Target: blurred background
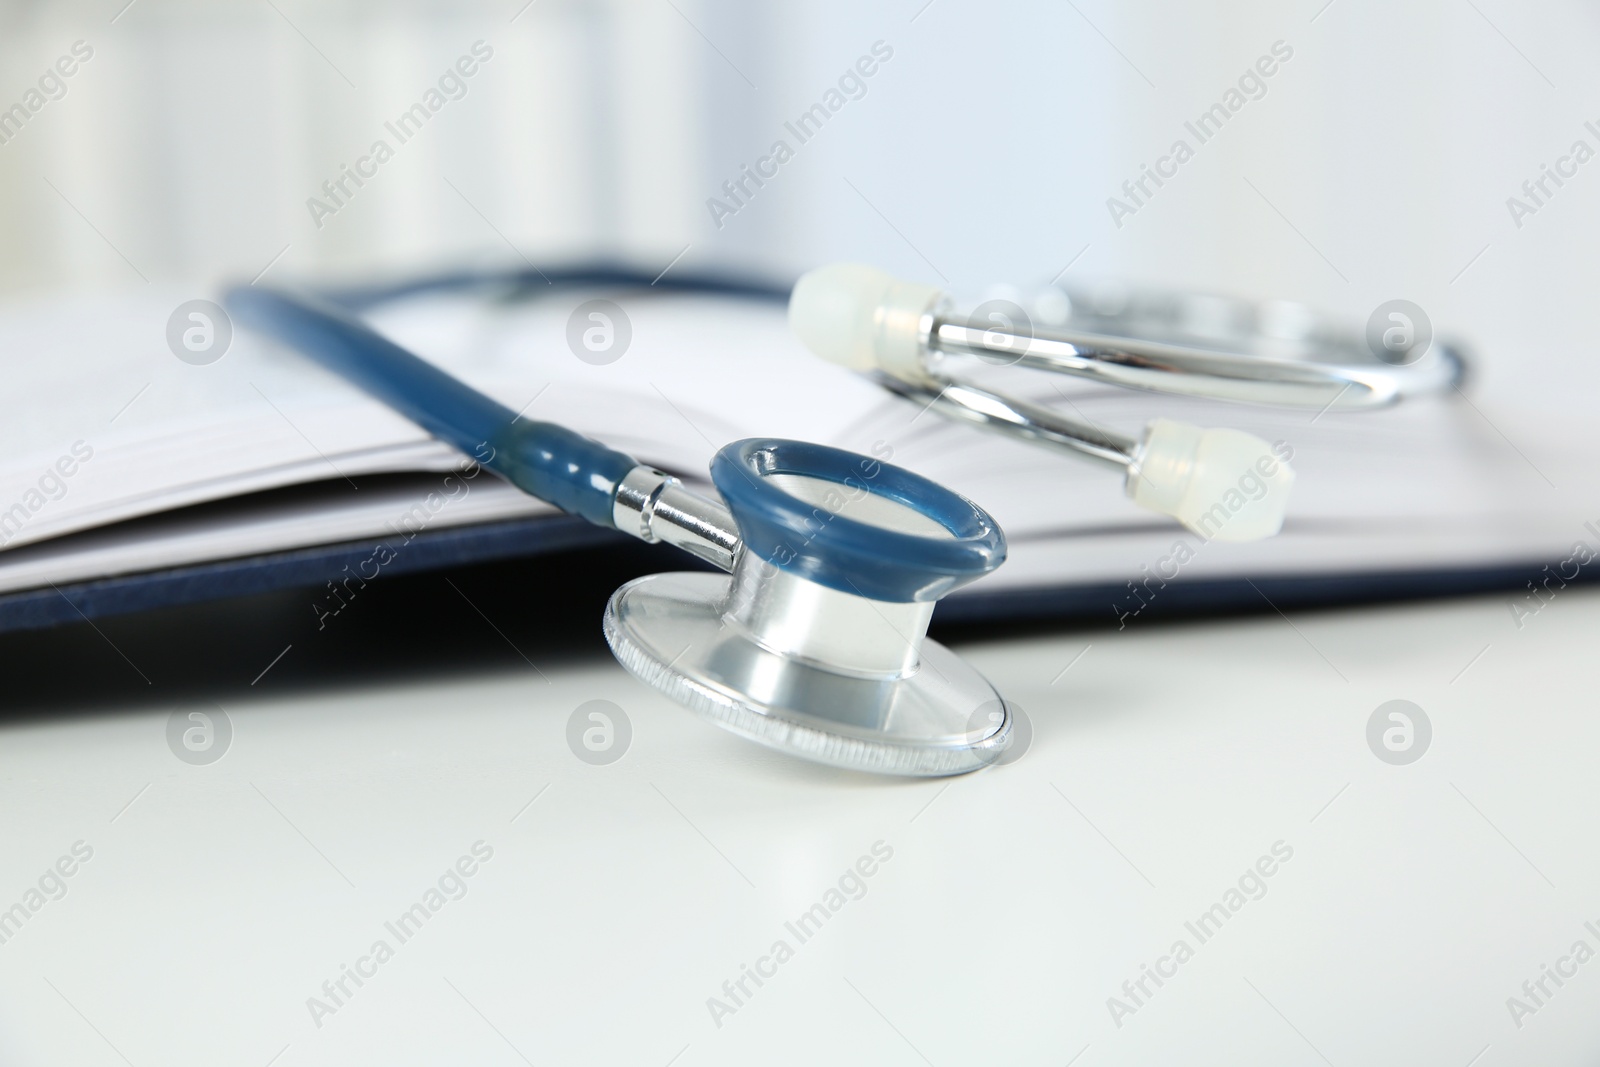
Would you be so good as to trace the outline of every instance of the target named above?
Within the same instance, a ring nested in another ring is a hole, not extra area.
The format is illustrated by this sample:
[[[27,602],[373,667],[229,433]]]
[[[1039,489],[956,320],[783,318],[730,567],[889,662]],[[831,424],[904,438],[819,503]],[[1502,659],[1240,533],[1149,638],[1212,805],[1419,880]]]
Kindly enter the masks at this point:
[[[364,278],[470,263],[541,264],[598,258],[755,272],[782,282],[816,263],[849,257],[970,292],[1001,282],[1113,276],[1238,294],[1295,298],[1361,319],[1381,301],[1404,296],[1427,309],[1438,327],[1474,341],[1488,363],[1479,382],[1504,406],[1531,412],[1595,383],[1587,306],[1600,272],[1590,241],[1600,200],[1600,165],[1582,167],[1533,214],[1514,220],[1506,200],[1564,155],[1600,113],[1593,61],[1600,11],[1590,4],[1455,0],[1394,5],[1352,0],[1219,4],[925,0],[746,4],[727,0],[340,0],[9,0],[0,4],[0,108],[18,105],[77,41],[92,50],[54,99],[0,129],[0,287],[9,292],[181,280],[200,285],[259,274]],[[1185,130],[1278,43],[1293,54],[1206,144]],[[493,53],[404,145],[387,128],[478,42]],[[892,54],[805,144],[786,129],[877,45]],[[1106,202],[1183,137],[1196,151],[1135,213],[1114,220]],[[316,219],[306,203],[383,138],[395,151],[335,214]],[[735,213],[718,216],[706,203],[783,139],[794,153]]]
[[[16,845],[5,905],[56,855],[58,826],[90,825],[98,873],[5,952],[0,1048],[40,1048],[36,1062],[436,1062],[467,1047],[451,1027],[495,1020],[536,1059],[662,1063],[689,1035],[702,1044],[678,1063],[891,1058],[818,1022],[838,1018],[914,1063],[883,1023],[891,1017],[941,1062],[1006,1062],[1112,1062],[1451,1063],[1574,1062],[1592,1050],[1594,978],[1522,1032],[1501,1001],[1595,916],[1593,692],[1576,667],[1593,658],[1592,594],[1573,593],[1525,636],[1498,598],[1314,618],[1107,633],[956,632],[980,663],[1035,715],[1040,734],[1020,773],[917,794],[750,752],[631,686],[601,648],[598,604],[623,577],[670,562],[605,553],[542,570],[494,565],[385,581],[361,613],[283,659],[286,628],[313,623],[298,591],[7,637],[7,714],[38,717],[7,735],[0,784]],[[1383,301],[1410,299],[1478,357],[1459,415],[1558,479],[1562,508],[1600,518],[1556,460],[1588,463],[1600,369],[1594,355],[1600,201],[1600,153],[1600,6],[1575,0],[1121,0],[0,0],[0,315],[66,294],[214,293],[231,280],[371,281],[456,267],[617,261],[646,271],[720,271],[783,284],[815,265],[852,258],[972,296],[1003,285],[1108,279],[1305,303],[1361,322]],[[457,936],[406,952],[410,969],[314,1046],[301,999],[483,823],[508,842]],[[784,975],[800,995],[774,994],[715,1046],[698,1002],[883,827],[906,849],[856,929]],[[1100,999],[1281,832],[1304,850],[1292,878],[1205,959],[1211,974],[1117,1039]],[[558,730],[569,709],[600,695],[637,707],[639,747],[610,779],[569,756]],[[170,707],[216,695],[238,708],[239,744],[214,776],[171,757],[161,731]],[[1373,707],[1402,695],[1438,713],[1438,749],[1410,772],[1374,760],[1361,731]],[[0,349],[16,397],[0,414],[18,441],[46,400],[21,372],[38,353]],[[1005,922],[950,925],[990,901],[1005,901]],[[1128,193],[1183,140],[1193,156]],[[1375,487],[1405,490],[1407,471],[1372,463]],[[1229,118],[1203,140],[1189,127],[1221,103]],[[529,610],[535,586],[569,612]],[[140,714],[65,717],[141,701]],[[532,663],[563,663],[555,689]],[[826,112],[803,140],[790,126]]]

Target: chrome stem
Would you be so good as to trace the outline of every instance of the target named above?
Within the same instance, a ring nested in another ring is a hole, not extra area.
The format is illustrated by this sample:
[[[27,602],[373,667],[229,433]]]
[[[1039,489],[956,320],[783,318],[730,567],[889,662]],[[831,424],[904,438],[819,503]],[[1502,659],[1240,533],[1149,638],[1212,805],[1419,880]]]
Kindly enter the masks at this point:
[[[676,477],[641,464],[629,472],[618,487],[613,503],[613,522],[617,529],[650,543],[665,543],[683,550],[725,571],[732,571],[742,544],[738,530],[728,510],[721,501],[703,496],[683,486]]]
[[[1140,440],[1060,413],[1053,410],[998,394],[964,381],[951,378],[930,379],[924,382],[908,382],[885,373],[874,376],[883,387],[903,397],[931,407],[945,415],[998,432],[1066,449],[1122,472],[1136,465]]]
[[[990,362],[1073,375],[1114,386],[1227,400],[1305,407],[1373,408],[1391,403],[1400,398],[1394,368],[1370,369],[1354,366],[1236,355],[1133,338],[1061,331],[1031,330],[1019,333],[997,325],[980,328],[940,315],[925,326],[926,349],[932,353],[980,357]]]

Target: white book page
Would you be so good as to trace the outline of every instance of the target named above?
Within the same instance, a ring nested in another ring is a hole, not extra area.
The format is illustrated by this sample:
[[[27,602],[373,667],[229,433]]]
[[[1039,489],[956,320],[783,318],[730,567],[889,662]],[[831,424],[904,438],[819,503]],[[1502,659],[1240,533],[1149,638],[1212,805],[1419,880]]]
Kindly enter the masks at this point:
[[[1380,412],[1324,414],[1152,396],[1008,369],[991,371],[996,383],[1036,402],[1134,434],[1154,415],[1246,430],[1291,445],[1298,478],[1283,535],[1259,544],[1209,544],[1126,500],[1117,475],[1066,455],[951,422],[809,355],[787,332],[782,307],[718,296],[565,293],[509,307],[461,298],[416,298],[383,310],[373,320],[386,334],[501,401],[521,418],[554,420],[654,464],[701,479],[716,448],[744,436],[794,437],[882,453],[971,497],[998,517],[1011,542],[1010,561],[985,583],[991,588],[1096,581],[1171,571],[1175,546],[1186,543],[1183,577],[1424,569],[1563,557],[1585,531],[1584,501],[1600,499],[1588,466],[1554,446],[1568,432],[1553,415],[1540,435],[1519,426],[1515,447],[1477,404],[1429,399]],[[0,427],[0,591],[377,535],[409,504],[392,492],[364,497],[354,483],[365,474],[454,470],[466,459],[309,361],[240,331],[222,360],[203,367],[180,362],[165,346],[166,315],[190,294],[160,292],[20,304],[0,309],[0,348],[17,371],[0,383],[0,403],[19,416]],[[322,482],[350,484],[348,499],[320,498],[278,521],[257,511],[230,519],[208,513],[189,530],[180,511],[166,524],[115,524],[272,488]],[[632,324],[632,343],[617,362],[598,367],[575,358],[565,339],[571,308],[594,294],[621,302]],[[457,511],[451,523],[538,513],[542,506],[506,490]]]
[[[0,310],[0,350],[13,353],[22,372],[0,383],[0,403],[26,415],[0,428],[0,516],[20,503],[28,512],[0,531],[8,548],[181,506],[284,485],[386,471],[451,469],[467,459],[308,360],[241,331],[220,361],[203,367],[183,363],[166,350],[164,312],[182,301],[176,293],[138,299],[72,300]],[[713,445],[754,432],[792,436],[822,436],[880,399],[875,388],[847,376],[808,376],[812,359],[775,328],[771,309],[738,301],[670,297],[631,301],[634,338],[624,358],[609,366],[586,365],[565,346],[566,314],[578,298],[503,313],[475,301],[414,301],[377,319],[393,336],[528,418],[558,420],[645,460],[702,472]],[[758,383],[788,378],[781,388],[766,391]]]

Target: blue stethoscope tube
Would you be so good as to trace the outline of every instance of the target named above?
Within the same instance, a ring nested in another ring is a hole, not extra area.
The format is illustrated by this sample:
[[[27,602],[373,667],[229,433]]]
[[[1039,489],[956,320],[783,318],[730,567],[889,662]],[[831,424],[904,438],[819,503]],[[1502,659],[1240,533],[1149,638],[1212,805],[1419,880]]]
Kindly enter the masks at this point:
[[[622,288],[663,293],[729,296],[784,305],[790,297],[790,287],[721,274],[679,270],[665,276],[635,270],[624,266],[599,263],[574,266],[512,270],[501,268],[455,270],[408,280],[318,290],[325,301],[354,312],[403,299],[444,294],[477,293],[492,297],[534,296],[574,288]]]
[[[995,569],[1005,559],[1005,536],[991,517],[971,501],[930,480],[877,459],[818,444],[770,439],[734,441],[717,453],[710,470],[721,501],[700,501],[727,519],[706,512],[667,475],[558,424],[528,420],[375,332],[339,305],[317,297],[245,285],[226,292],[223,302],[238,322],[303,353],[532,495],[602,527],[617,529],[621,489],[646,529],[624,529],[646,540],[665,539],[701,556],[667,527],[717,525],[729,564],[741,545],[772,566],[836,591],[882,602],[931,602]],[[897,501],[943,527],[946,536],[930,537],[866,523],[833,513],[851,497],[864,492]],[[793,473],[839,486],[833,508],[792,495],[768,476]]]
[[[439,438],[498,473],[528,493],[600,526],[614,529],[613,502],[622,479],[638,464],[635,459],[554,423],[519,419],[512,411],[385,338],[338,307],[317,298],[252,286],[239,286],[226,293],[223,304],[237,321],[308,355]]]

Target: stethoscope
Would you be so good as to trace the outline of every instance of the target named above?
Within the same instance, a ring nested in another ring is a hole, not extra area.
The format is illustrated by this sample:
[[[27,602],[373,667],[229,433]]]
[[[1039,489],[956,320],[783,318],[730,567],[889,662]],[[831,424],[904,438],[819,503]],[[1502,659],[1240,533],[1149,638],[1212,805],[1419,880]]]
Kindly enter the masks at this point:
[[[235,320],[309,356],[532,495],[594,524],[681,549],[726,573],[664,573],[629,581],[609,599],[603,631],[616,659],[633,675],[738,735],[821,763],[887,774],[932,777],[967,772],[997,761],[1011,742],[1016,712],[981,674],[926,635],[938,599],[1000,567],[1006,556],[1005,534],[982,507],[922,476],[874,457],[817,444],[773,438],[738,440],[718,450],[709,467],[717,498],[694,492],[678,479],[554,423],[525,419],[373,331],[354,309],[415,291],[482,288],[485,276],[463,275],[412,286],[318,297],[252,286],[231,289],[224,300]],[[1389,402],[1424,385],[1423,374],[1404,369],[1304,363],[1205,351],[1128,336],[1049,333],[949,318],[942,294],[862,267],[840,266],[805,275],[790,298],[790,323],[813,352],[873,375],[892,390],[953,416],[1121,467],[1136,501],[1194,524],[1211,498],[1270,455],[1265,442],[1241,433],[1156,420],[1138,441],[984,389],[945,362],[955,356],[988,356],[1142,389],[1302,404],[1334,391],[1357,407]],[[1292,471],[1278,462],[1269,505],[1221,528],[1218,540],[1275,533]],[[629,274],[579,272],[562,280],[600,284],[634,281]],[[761,287],[717,284],[707,287],[762,296]]]

